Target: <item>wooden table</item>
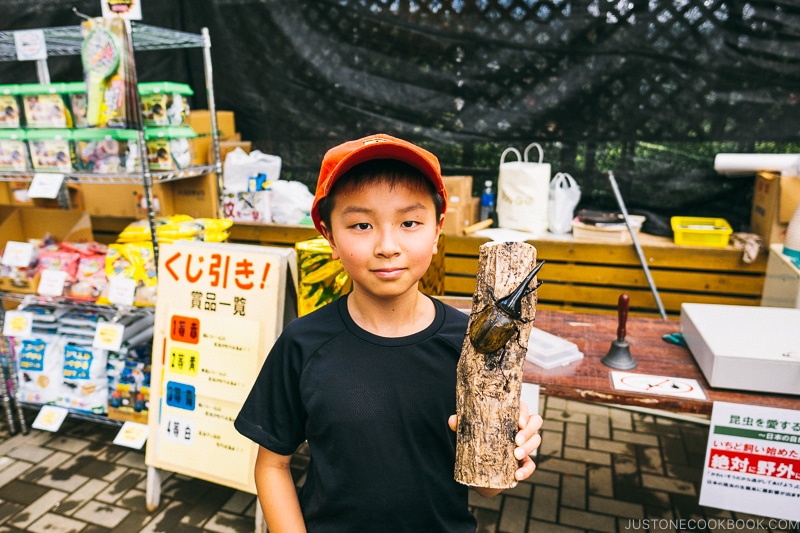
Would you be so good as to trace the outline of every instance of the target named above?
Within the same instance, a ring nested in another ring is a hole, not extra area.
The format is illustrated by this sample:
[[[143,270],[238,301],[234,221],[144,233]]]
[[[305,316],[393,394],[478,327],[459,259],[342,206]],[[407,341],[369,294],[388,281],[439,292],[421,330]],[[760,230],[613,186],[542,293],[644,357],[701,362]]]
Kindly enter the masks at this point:
[[[528,361],[525,362],[524,381],[539,385],[542,394],[577,400],[643,407],[678,412],[708,415],[712,410],[713,402],[718,401],[800,410],[800,396],[729,390],[710,387],[688,349],[663,341],[662,335],[681,331],[679,321],[640,317],[629,317],[626,325],[627,333],[625,340],[629,343],[632,356],[637,363],[636,368],[624,372],[629,372],[676,378],[692,378],[700,383],[707,397],[702,400],[614,389],[611,376],[612,369],[602,364],[601,360],[606,354],[617,336],[617,316],[537,309],[535,327],[574,342],[584,354],[584,358],[560,367],[545,369]]]

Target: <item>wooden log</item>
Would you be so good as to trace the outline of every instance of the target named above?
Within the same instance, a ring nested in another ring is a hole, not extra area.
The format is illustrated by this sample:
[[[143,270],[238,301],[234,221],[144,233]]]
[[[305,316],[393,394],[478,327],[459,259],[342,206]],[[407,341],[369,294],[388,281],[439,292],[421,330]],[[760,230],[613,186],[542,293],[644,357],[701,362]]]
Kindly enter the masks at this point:
[[[532,291],[521,299],[519,319],[512,320],[513,334],[501,348],[490,353],[483,353],[477,349],[470,333],[486,318],[487,306],[497,306],[497,301],[507,296],[520,286],[536,265],[536,247],[525,242],[487,242],[480,246],[476,289],[474,294],[468,329],[457,369],[457,413],[458,417],[455,480],[469,486],[506,489],[516,486],[515,472],[519,464],[513,454],[515,447],[514,438],[518,430],[519,403],[523,379],[523,370],[528,341],[535,316],[536,292]],[[537,285],[534,278],[528,285],[529,290]]]

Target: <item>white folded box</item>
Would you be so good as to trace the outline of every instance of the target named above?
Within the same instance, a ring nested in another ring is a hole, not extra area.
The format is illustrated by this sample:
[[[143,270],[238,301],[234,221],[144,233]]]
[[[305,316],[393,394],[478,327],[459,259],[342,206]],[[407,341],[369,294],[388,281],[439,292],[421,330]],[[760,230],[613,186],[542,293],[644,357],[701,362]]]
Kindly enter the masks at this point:
[[[707,380],[712,387],[786,394],[800,394],[800,310],[796,309],[768,307],[689,303],[684,303],[681,307],[680,325],[682,333],[690,351]]]
[[[546,369],[562,366],[574,361],[582,359],[585,355],[578,349],[577,345],[567,340],[534,327],[531,332],[528,344],[526,359],[531,362]]]

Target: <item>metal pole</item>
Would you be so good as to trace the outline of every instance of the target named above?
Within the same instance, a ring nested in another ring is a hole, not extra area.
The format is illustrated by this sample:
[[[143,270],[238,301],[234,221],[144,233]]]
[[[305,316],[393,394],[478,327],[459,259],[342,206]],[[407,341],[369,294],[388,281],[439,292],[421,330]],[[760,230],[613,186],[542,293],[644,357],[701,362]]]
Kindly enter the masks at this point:
[[[50,84],[51,80],[47,62],[46,58],[43,60],[37,60],[36,63],[37,71],[37,75],[39,83],[46,84]]]
[[[219,136],[216,113],[216,108],[213,81],[213,70],[210,50],[211,46],[210,37],[208,28],[203,27],[201,31],[203,39],[203,49],[204,69],[207,98],[207,105],[210,113],[211,131],[214,154],[214,159],[213,163],[217,181],[217,194],[218,212],[217,217],[224,218],[223,197],[223,171],[221,159]]]
[[[130,19],[125,19],[126,41],[128,56],[129,81],[132,94],[127,100],[131,105],[129,112],[130,124],[137,130],[137,144],[139,152],[140,164],[142,175],[142,182],[148,222],[150,230],[153,249],[153,256],[154,266],[157,275],[159,260],[159,247],[156,222],[155,202],[153,190],[153,175],[150,169],[144,130],[141,103],[138,91],[138,77],[135,65],[132,26]]]
[[[650,272],[636,233],[631,225],[628,213],[614,176],[612,171],[608,171],[608,178],[618,203],[631,237],[639,259],[652,292],[662,318],[666,320],[667,316]]]

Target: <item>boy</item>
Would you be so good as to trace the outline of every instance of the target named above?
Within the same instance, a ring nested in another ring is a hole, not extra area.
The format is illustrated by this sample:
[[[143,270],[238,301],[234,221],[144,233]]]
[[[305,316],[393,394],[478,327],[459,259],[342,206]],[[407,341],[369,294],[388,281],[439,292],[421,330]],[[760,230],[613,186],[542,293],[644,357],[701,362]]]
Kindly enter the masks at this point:
[[[469,319],[467,315],[419,292],[418,284],[435,254],[443,223],[447,197],[437,158],[422,148],[382,133],[329,149],[323,160],[311,213],[315,226],[329,242],[335,259],[340,259],[354,286],[348,295],[288,324],[273,347],[235,423],[237,431],[259,444],[255,473],[258,496],[270,533],[307,531],[390,532],[475,532],[476,523],[468,508],[468,488],[454,481],[456,368]],[[517,480],[528,478],[535,468],[529,455],[540,445],[541,416],[529,414],[522,404],[515,453],[521,464],[516,473]],[[311,456],[306,481],[297,497],[289,466],[293,452],[307,439]],[[475,489],[487,497],[499,490]]]

